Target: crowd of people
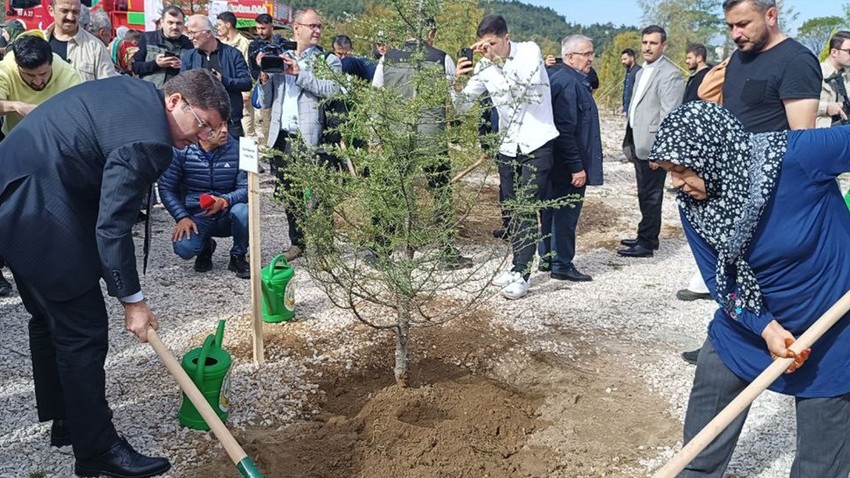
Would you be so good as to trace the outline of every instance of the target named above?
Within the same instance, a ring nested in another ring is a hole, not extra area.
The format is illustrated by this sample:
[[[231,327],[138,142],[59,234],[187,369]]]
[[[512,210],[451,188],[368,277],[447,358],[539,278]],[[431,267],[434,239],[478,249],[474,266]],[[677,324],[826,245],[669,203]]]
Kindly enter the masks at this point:
[[[594,41],[581,34],[563,38],[559,57],[544,57],[536,42],[513,42],[504,16],[487,14],[478,24],[477,39],[456,60],[433,45],[438,25],[429,19],[426,39],[395,45],[377,39],[374,61],[352,55],[352,39],[337,34],[329,50],[322,49],[323,17],[312,7],[294,11],[289,40],[275,33],[271,15],[256,16],[256,36],[251,41],[238,31],[234,13],[187,16],[178,6],[164,6],[156,31],[115,30],[102,10],[87,15],[79,0],[52,0],[49,10],[55,22],[44,31],[26,31],[16,20],[4,25],[5,56],[0,63],[0,115],[5,115],[0,144],[0,265],[9,265],[22,301],[32,316],[29,327],[39,421],[51,421],[51,445],[73,445],[77,475],[154,476],[170,469],[168,459],[140,455],[115,430],[105,395],[104,363],[107,346],[107,316],[99,280],[124,306],[126,328],[144,341],[149,328],[159,326],[140,288],[131,228],[155,199],[153,184],[176,225],[171,236],[175,255],[193,262],[198,274],[212,270],[217,237],[232,237],[228,267],[238,278],[249,278],[247,176],[239,167],[239,138],[248,136],[277,151],[270,163],[279,190],[291,199],[292,182],[286,172],[298,150],[318,153],[329,134],[323,105],[346,91],[337,79],[316,73],[318,66],[409,95],[414,69],[403,67],[415,56],[443,73],[453,104],[429,113],[418,133],[430,138],[446,127],[449,107],[462,115],[484,97],[490,104],[488,128],[500,135],[497,155],[501,201],[583,199],[587,187],[603,184],[600,120],[595,100]],[[652,257],[658,252],[665,182],[669,171],[698,271],[677,295],[680,300],[714,300],[720,303],[702,349],[682,354],[697,370],[685,424],[686,442],[774,358],[794,356],[795,363],[773,389],[797,397],[799,447],[791,476],[846,476],[850,471],[850,452],[844,444],[850,421],[846,318],[818,346],[796,355],[787,347],[850,286],[850,217],[834,178],[850,169],[850,129],[837,127],[849,122],[850,31],[833,34],[828,57],[821,65],[810,51],[780,31],[775,0],[726,0],[722,6],[736,52],[716,67],[707,63],[707,47],[695,43],[686,48],[687,79],[667,55],[668,39],[664,27],[650,24],[641,31],[640,63],[634,49],[623,49],[624,156],[634,164],[640,217],[634,237],[623,238],[619,255],[630,258]],[[507,300],[527,295],[533,266],[553,279],[584,282],[593,280],[575,266],[576,230],[582,209],[580,200],[572,206],[515,211],[494,234],[511,242],[512,264],[491,280]],[[745,417],[745,413],[697,458],[681,476],[723,476]],[[426,186],[452,209],[447,143],[443,162]],[[289,260],[297,259],[309,245],[296,214],[288,214]],[[472,266],[450,236],[444,242],[447,270]],[[12,285],[0,274],[0,296],[12,294]],[[126,117],[108,99],[112,98],[136,114]]]

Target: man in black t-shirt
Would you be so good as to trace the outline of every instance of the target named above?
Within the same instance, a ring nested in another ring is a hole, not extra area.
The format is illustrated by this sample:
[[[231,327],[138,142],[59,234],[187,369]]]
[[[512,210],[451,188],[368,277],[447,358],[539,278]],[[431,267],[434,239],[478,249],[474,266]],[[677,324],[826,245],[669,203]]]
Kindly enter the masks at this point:
[[[710,70],[711,66],[706,63],[707,51],[705,46],[701,44],[689,44],[686,49],[686,53],[685,62],[691,73],[687,80],[683,103],[691,101],[699,100],[698,91],[701,84],[707,72]]]

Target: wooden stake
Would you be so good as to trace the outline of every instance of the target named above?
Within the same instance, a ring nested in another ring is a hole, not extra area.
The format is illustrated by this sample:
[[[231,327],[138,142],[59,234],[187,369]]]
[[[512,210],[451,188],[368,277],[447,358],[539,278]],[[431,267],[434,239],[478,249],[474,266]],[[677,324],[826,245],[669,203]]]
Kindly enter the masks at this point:
[[[264,348],[262,310],[261,267],[262,258],[261,245],[260,210],[260,190],[258,173],[247,172],[249,195],[248,199],[249,209],[249,249],[252,315],[253,358],[255,364],[260,365],[264,364]]]
[[[482,164],[490,158],[486,155],[482,155],[478,160],[467,168],[457,174],[449,183],[455,183],[476,169]]]
[[[754,380],[663,467],[654,474],[653,478],[672,478],[676,476],[706,447],[775,380],[785,372],[794,360],[793,358],[778,358]],[[798,354],[810,347],[841,318],[850,310],[850,291],[848,291],[802,335],[788,348]],[[833,344],[833,346],[845,346],[842,344]]]
[[[153,328],[149,328],[147,332],[147,339],[168,370],[175,378],[181,388],[210,428],[242,475],[244,477],[262,477],[252,460],[245,452],[219,418],[203,395],[158,336]]]

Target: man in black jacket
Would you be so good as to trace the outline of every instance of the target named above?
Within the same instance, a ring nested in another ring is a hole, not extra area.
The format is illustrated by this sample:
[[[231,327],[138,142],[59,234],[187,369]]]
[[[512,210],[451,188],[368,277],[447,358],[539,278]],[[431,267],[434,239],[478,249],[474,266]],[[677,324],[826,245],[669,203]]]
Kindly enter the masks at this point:
[[[153,83],[159,88],[169,79],[179,74],[181,66],[180,58],[183,52],[193,48],[192,42],[184,35],[184,12],[176,6],[168,6],[163,11],[160,21],[161,29],[145,33],[138,41],[138,50],[133,56],[133,72],[140,78]]]
[[[85,83],[60,93],[37,107],[0,145],[0,254],[7,258],[24,305],[30,314],[29,331],[38,420],[52,422],[51,443],[56,446],[73,445],[76,475],[88,477],[101,476],[146,477],[165,472],[171,466],[166,459],[142,456],[117,434],[106,399],[104,365],[108,347],[108,316],[99,281],[104,279],[110,296],[118,298],[124,307],[125,328],[146,342],[148,327],[158,328],[158,321],[144,300],[137,271],[132,229],[144,193],[172,160],[172,146],[183,147],[221,127],[230,110],[225,90],[207,71],[188,72],[169,81],[160,93],[152,84],[126,76]]]
[[[224,85],[230,99],[230,115],[227,128],[230,135],[237,139],[244,135],[241,121],[243,114],[243,93],[251,90],[253,84],[245,58],[240,51],[216,39],[210,19],[204,15],[192,15],[187,22],[187,34],[192,42],[194,49],[184,52],[181,63],[181,71],[185,71],[197,69],[207,69]]]
[[[576,202],[556,208],[548,208],[541,211],[541,239],[538,249],[541,260],[540,270],[551,272],[551,277],[556,280],[591,281],[591,276],[580,272],[573,264],[576,242],[576,230],[587,185],[601,185],[603,180],[601,134],[597,107],[592,95],[592,89],[588,76],[592,64],[594,52],[592,39],[581,35],[573,35],[562,40],[562,51],[564,67],[550,76],[554,123],[559,133],[554,143],[554,163],[549,175],[549,189],[547,199],[575,198]]]

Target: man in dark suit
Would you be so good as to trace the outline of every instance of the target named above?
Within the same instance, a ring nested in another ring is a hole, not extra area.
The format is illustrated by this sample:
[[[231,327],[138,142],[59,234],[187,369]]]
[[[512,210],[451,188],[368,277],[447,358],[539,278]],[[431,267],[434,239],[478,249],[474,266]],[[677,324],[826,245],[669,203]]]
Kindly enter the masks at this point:
[[[97,476],[148,477],[164,472],[171,466],[166,459],[142,456],[117,434],[106,399],[104,366],[108,345],[108,318],[99,280],[105,279],[109,295],[119,298],[123,304],[126,329],[145,342],[148,328],[159,326],[141,292],[131,231],[144,193],[172,160],[172,146],[185,147],[221,127],[230,112],[227,94],[220,82],[206,71],[193,71],[168,80],[161,93],[153,84],[126,76],[88,82],[58,94],[31,112],[0,145],[0,253],[8,260],[24,304],[31,316],[29,332],[37,408],[40,421],[52,420],[51,443],[55,446],[73,445],[76,475],[91,477]],[[127,116],[125,110],[139,113]]]
[[[576,230],[587,185],[601,185],[603,181],[601,134],[597,107],[593,98],[591,85],[588,76],[593,60],[594,50],[592,40],[584,35],[572,35],[562,41],[563,67],[551,74],[550,79],[554,122],[559,134],[554,143],[554,163],[549,175],[548,199],[576,198],[577,202],[557,208],[546,208],[541,213],[541,239],[538,249],[541,260],[540,271],[551,271],[550,277],[557,280],[586,281],[593,280],[590,276],[579,271],[574,265]]]

